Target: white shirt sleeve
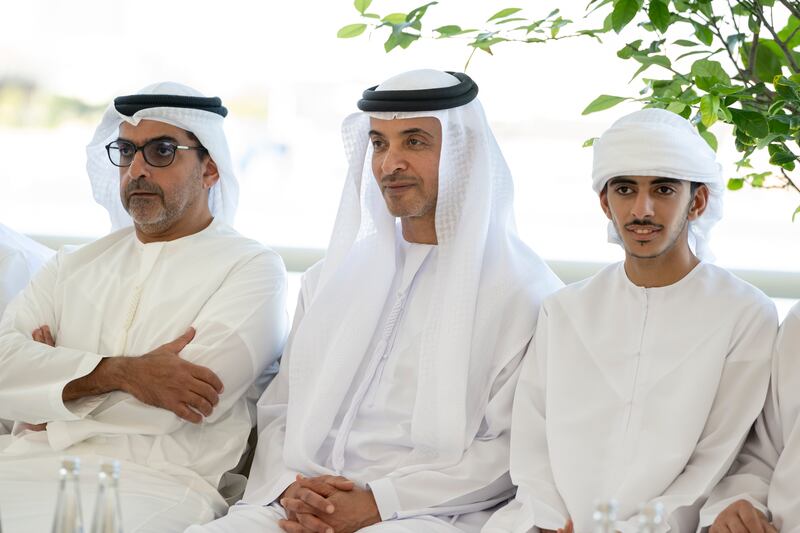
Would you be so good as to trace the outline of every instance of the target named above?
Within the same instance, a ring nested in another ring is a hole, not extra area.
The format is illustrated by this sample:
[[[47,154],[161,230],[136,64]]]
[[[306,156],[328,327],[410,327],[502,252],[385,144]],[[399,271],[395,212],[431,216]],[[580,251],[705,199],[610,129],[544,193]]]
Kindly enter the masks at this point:
[[[0,322],[0,374],[0,417],[34,424],[59,420],[75,420],[85,416],[85,412],[73,412],[62,402],[62,391],[66,384],[90,373],[102,359],[102,355],[61,347],[53,348],[32,340],[32,330],[47,324],[55,332],[57,320],[53,299],[53,295],[58,275],[59,256],[54,256],[37,274],[30,283],[8,307]]]
[[[195,338],[179,353],[182,358],[212,370],[222,381],[224,390],[214,411],[203,423],[210,424],[228,415],[235,404],[239,403],[256,378],[279,357],[285,336],[287,321],[285,310],[286,278],[285,269],[277,254],[264,252],[234,269],[201,309],[192,325],[196,331]],[[114,433],[149,435],[169,434],[188,423],[170,411],[144,404],[129,394],[118,392],[119,398],[111,408],[104,407],[104,412],[93,416],[94,420],[81,424],[65,421],[48,424],[48,438],[54,448],[61,449],[97,434]]]
[[[519,487],[515,499],[494,514],[482,531],[486,533],[505,532],[523,533],[533,530],[534,526],[556,530],[563,527],[569,517],[566,507],[557,489],[550,464],[546,431],[547,352],[549,319],[546,304],[539,315],[536,331],[523,364],[514,400],[511,439],[511,455],[510,464],[512,481]]]
[[[288,468],[285,464],[283,454],[286,430],[286,417],[289,394],[289,373],[291,346],[295,331],[304,317],[306,293],[306,280],[304,276],[298,300],[291,331],[281,361],[279,372],[259,400],[257,407],[257,426],[259,430],[258,441],[250,474],[243,500],[254,505],[264,505],[274,502],[295,479],[298,472]]]
[[[2,316],[4,310],[17,294],[23,290],[29,282],[31,277],[31,273],[23,255],[19,252],[11,251],[8,253],[0,256],[0,316]]]
[[[797,479],[800,474],[800,466],[796,459],[795,447],[800,434],[800,365],[796,349],[800,344],[800,315],[795,307],[785,319],[776,341],[770,392],[765,406],[735,464],[728,476],[714,490],[701,514],[701,526],[708,525],[730,504],[740,499],[747,500],[773,520],[778,529],[793,530],[800,524],[800,500],[795,489]]]

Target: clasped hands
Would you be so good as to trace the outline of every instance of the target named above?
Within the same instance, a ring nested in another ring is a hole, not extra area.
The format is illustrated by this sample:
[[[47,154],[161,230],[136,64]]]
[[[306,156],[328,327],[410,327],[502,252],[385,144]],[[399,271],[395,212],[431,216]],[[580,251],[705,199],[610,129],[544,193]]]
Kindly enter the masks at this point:
[[[295,481],[282,494],[279,501],[286,511],[287,519],[279,521],[280,527],[288,533],[351,533],[381,521],[380,514],[371,490],[357,487],[354,482],[343,477],[327,475],[309,478],[298,475]]]

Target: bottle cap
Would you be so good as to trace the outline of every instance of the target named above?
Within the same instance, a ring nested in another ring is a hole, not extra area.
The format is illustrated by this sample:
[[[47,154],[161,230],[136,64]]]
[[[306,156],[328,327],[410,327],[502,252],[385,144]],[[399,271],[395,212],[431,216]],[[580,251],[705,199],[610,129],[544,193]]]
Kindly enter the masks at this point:
[[[119,461],[115,460],[110,460],[102,463],[100,470],[100,475],[105,475],[109,477],[115,479],[119,479],[120,465]]]

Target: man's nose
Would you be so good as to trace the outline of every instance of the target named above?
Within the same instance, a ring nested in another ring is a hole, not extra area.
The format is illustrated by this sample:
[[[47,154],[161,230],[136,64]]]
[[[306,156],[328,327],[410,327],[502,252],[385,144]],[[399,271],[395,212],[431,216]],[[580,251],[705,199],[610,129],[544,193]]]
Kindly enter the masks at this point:
[[[407,169],[408,166],[407,161],[402,152],[402,151],[396,148],[388,147],[381,164],[381,168],[383,175],[390,175],[403,170]]]
[[[632,214],[635,218],[642,219],[652,217],[654,214],[654,203],[649,191],[638,191],[634,204],[632,208]]]
[[[130,179],[137,179],[141,177],[149,176],[150,172],[150,165],[145,161],[143,153],[141,150],[137,150],[133,157],[131,164],[127,168],[127,173]]]

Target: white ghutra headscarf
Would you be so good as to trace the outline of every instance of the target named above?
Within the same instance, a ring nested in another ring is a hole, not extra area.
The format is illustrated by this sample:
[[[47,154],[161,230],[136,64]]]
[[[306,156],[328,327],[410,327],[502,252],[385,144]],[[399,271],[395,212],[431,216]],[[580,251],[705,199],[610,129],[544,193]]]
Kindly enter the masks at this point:
[[[141,120],[152,120],[166,123],[193,133],[208,151],[218,168],[220,177],[209,193],[209,207],[212,215],[232,226],[238,202],[238,183],[233,172],[233,164],[223,127],[223,116],[206,110],[182,107],[151,107],[135,112],[131,117],[121,113],[112,102],[107,109],[87,149],[87,170],[91,183],[95,200],[108,211],[113,231],[132,225],[132,220],[121,204],[119,186],[119,169],[109,161],[105,146],[118,137],[120,124],[124,121],[136,126]],[[144,87],[136,95],[165,95],[203,97],[201,93],[187,86],[172,82],[162,82]]]
[[[326,466],[315,463],[315,454],[329,433],[371,340],[395,274],[396,220],[388,211],[371,169],[370,116],[386,120],[433,116],[440,121],[443,135],[439,168],[439,190],[435,216],[438,245],[435,288],[421,346],[416,403],[410,431],[415,448],[407,465],[394,474],[441,467],[457,462],[478,431],[488,399],[493,376],[509,362],[497,360],[498,338],[522,351],[532,335],[541,299],[562,285],[543,261],[518,238],[514,219],[512,177],[477,99],[465,104],[445,110],[356,113],[344,119],[343,138],[349,167],[338,213],[317,289],[297,330],[292,347],[284,461],[288,467],[305,472],[327,472]],[[405,73],[384,82],[375,91],[414,91],[448,87],[460,82],[452,75],[437,71],[424,70]],[[529,302],[511,324],[500,323],[503,306],[522,291]]]
[[[620,118],[594,143],[593,178],[593,190],[599,194],[610,179],[620,176],[654,176],[678,179],[706,184],[709,190],[709,200],[705,212],[689,224],[689,245],[700,260],[710,261],[714,258],[709,246],[709,233],[713,226],[722,218],[724,186],[721,166],[716,160],[715,153],[687,120],[674,113],[660,109],[643,109]],[[609,222],[608,229],[609,241],[621,245],[621,239],[613,223]]]

